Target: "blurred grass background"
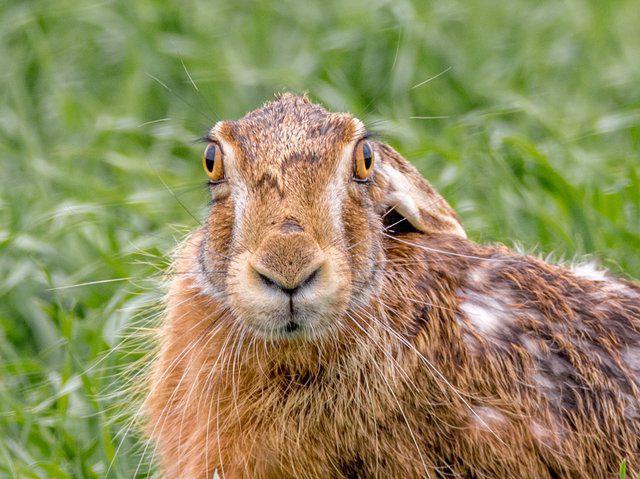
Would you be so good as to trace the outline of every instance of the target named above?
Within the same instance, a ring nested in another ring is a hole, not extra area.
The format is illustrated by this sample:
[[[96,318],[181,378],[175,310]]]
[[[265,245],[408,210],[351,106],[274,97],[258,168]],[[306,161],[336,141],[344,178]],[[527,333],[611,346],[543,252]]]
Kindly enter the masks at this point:
[[[151,471],[152,448],[145,450],[123,411],[121,368],[144,356],[141,348],[117,346],[138,318],[143,326],[161,292],[157,279],[176,240],[195,224],[205,211],[207,199],[200,159],[202,145],[193,143],[217,118],[236,118],[283,90],[304,91],[333,110],[347,110],[362,118],[417,166],[458,210],[471,237],[482,242],[497,241],[569,259],[592,255],[616,272],[640,278],[640,10],[636,0],[494,1],[329,0],[315,3],[287,1],[44,1],[4,0],[0,5],[0,350],[0,477],[146,477]]]

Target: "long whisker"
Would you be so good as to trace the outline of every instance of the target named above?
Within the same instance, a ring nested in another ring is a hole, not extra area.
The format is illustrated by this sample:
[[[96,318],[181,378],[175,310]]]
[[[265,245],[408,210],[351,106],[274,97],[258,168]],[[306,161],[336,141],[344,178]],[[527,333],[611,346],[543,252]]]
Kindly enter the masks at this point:
[[[152,164],[149,158],[145,157],[151,171],[153,171],[156,176],[166,189],[176,201],[180,206],[198,225],[202,226],[201,221],[194,215],[191,212],[184,204],[171,188],[169,186],[155,169]]]
[[[204,335],[200,335],[197,341],[193,342],[186,348],[181,351],[171,362],[163,372],[162,375],[157,384],[161,384],[164,378],[168,376],[178,364],[200,341]],[[126,438],[133,425],[141,413],[145,406],[145,402],[142,402],[136,413],[133,416],[125,430],[122,440],[120,442],[112,460],[109,465],[108,471],[111,469]],[[199,321],[193,324],[189,330],[190,331],[194,328],[200,325],[205,321],[209,320],[214,313],[211,315],[205,316]],[[159,417],[150,436],[153,436],[159,422],[164,415],[165,407]],[[144,449],[137,467],[139,469],[147,450],[149,444],[148,442]],[[188,300],[184,300],[173,306],[177,307]],[[155,389],[153,389],[146,394],[152,395]],[[184,312],[179,318],[184,317],[188,312]],[[154,448],[154,454],[157,447],[157,442]]]
[[[213,123],[214,119],[210,117],[204,112],[194,105],[186,100],[167,85],[159,79],[153,75],[149,73],[144,73],[149,77],[175,96],[186,105],[192,108],[197,112],[201,114],[208,122]]]
[[[194,88],[197,93],[200,97],[206,104],[206,105],[213,113],[217,118],[219,116],[211,106],[207,99],[204,96],[200,91],[196,83],[189,72],[183,60],[181,59],[180,59],[183,69],[189,80],[189,81]]]
[[[444,70],[437,74],[413,86],[409,89],[414,89],[418,88],[423,85],[434,80],[450,71],[453,67],[451,65]]]
[[[400,28],[398,35],[393,62],[384,82],[380,87],[378,91],[367,104],[364,109],[362,113],[363,117],[366,117],[372,111],[374,102],[379,99],[382,94],[384,87],[388,86],[396,67],[402,41],[403,32]],[[371,126],[371,123],[367,122],[367,126]]]
[[[131,277],[127,277],[123,278],[116,278],[101,280],[99,280],[62,286],[58,287],[48,288],[44,291],[55,291],[69,289],[79,287],[116,282],[129,281],[135,278]]]
[[[504,262],[512,261],[508,258],[503,259],[501,258],[491,258],[472,255],[468,255],[440,249],[426,246],[415,243],[401,239],[383,232],[383,235],[389,238],[404,244],[428,251],[452,256],[461,257],[485,261]]]

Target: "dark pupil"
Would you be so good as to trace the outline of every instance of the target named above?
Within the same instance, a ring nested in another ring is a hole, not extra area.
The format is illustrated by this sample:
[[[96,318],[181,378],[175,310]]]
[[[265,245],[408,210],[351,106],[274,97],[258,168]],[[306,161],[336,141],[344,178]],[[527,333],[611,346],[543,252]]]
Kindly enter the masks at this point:
[[[206,166],[208,171],[211,172],[213,171],[215,155],[215,147],[209,147],[206,152],[205,156],[205,160]]]
[[[371,150],[367,144],[363,144],[363,157],[364,161],[365,169],[368,170],[371,168],[372,162],[372,157]]]

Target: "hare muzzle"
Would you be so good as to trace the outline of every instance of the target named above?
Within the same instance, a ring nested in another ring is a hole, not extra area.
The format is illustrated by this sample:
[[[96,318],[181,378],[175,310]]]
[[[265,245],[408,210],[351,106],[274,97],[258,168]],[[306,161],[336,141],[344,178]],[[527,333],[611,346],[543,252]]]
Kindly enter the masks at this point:
[[[283,224],[279,230],[267,235],[255,251],[243,254],[239,261],[240,265],[236,281],[238,296],[238,307],[242,310],[242,321],[253,330],[269,337],[293,337],[297,335],[311,335],[323,330],[329,325],[328,319],[342,307],[344,302],[337,293],[344,281],[337,273],[338,267],[334,259],[323,251],[311,235],[305,232],[299,225]]]
[[[280,295],[290,299],[313,287],[324,262],[323,254],[313,239],[304,233],[283,234],[277,233],[266,239],[250,261],[250,265],[261,280],[263,285]]]

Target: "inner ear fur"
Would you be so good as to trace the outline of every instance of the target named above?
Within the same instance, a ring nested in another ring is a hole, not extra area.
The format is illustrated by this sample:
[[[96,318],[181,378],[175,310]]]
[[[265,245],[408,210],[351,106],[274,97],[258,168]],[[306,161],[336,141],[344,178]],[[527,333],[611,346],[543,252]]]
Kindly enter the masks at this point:
[[[415,230],[423,233],[438,234],[451,234],[466,238],[466,234],[459,221],[455,212],[444,199],[421,175],[417,169],[390,147],[386,145],[378,145],[377,151],[380,156],[380,164],[377,172],[380,177],[378,183],[382,186],[381,211],[386,226],[390,227],[390,232],[408,232],[408,225],[402,225],[402,218],[406,219]]]

